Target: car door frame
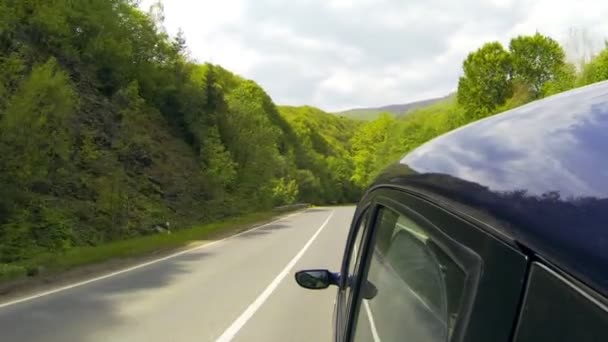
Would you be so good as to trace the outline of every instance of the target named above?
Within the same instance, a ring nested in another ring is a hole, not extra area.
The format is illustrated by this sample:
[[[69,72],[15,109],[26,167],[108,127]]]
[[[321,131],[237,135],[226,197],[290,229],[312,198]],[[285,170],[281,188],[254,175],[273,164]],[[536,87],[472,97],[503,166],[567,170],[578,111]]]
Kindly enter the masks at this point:
[[[343,317],[336,317],[336,341],[343,342],[352,341],[353,326],[357,320],[357,316],[361,305],[360,290],[362,278],[366,278],[372,254],[369,246],[374,242],[380,208],[387,207],[401,215],[410,216],[413,212],[458,244],[463,244],[481,256],[485,269],[480,274],[480,278],[472,296],[469,312],[464,319],[459,335],[454,335],[451,341],[484,341],[491,337],[493,341],[510,341],[517,318],[519,307],[523,293],[528,263],[528,257],[515,247],[498,238],[488,230],[460,213],[421,196],[407,189],[396,187],[379,186],[369,190],[359,205],[366,210],[358,210],[352,224],[358,224],[366,211],[370,212],[362,242],[363,253],[359,256],[363,261],[359,263],[359,269],[354,272],[360,275],[353,289],[353,296],[355,303]],[[506,306],[503,310],[497,310],[488,316],[489,322],[472,322],[484,318],[482,313],[496,305]],[[356,234],[351,228],[344,256],[348,258]],[[501,279],[499,266],[514,277]],[[487,246],[493,246],[496,251],[482,251]],[[348,270],[348,262],[343,262],[342,271]],[[348,305],[343,299],[336,305]],[[492,294],[501,293],[503,296],[492,296]],[[339,292],[344,290],[342,283]],[[497,269],[486,269],[490,266]]]
[[[340,271],[341,276],[336,297],[336,301],[334,311],[334,340],[338,342],[342,342],[345,335],[342,333],[346,330],[347,319],[349,315],[347,311],[348,299],[345,294],[348,285],[347,280],[349,268],[351,262],[350,257],[360,229],[364,229],[359,249],[365,252],[365,246],[370,229],[370,223],[375,219],[373,207],[371,201],[366,201],[366,198],[363,198],[358,205],[352,220],[343,255]],[[361,227],[362,220],[365,218],[365,215],[369,215],[365,226]],[[357,254],[356,258],[361,258],[363,255]]]

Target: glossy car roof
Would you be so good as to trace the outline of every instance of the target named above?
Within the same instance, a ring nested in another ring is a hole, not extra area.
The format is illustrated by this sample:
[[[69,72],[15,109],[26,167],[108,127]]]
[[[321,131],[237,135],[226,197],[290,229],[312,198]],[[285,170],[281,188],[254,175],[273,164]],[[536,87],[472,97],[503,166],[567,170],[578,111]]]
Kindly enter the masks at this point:
[[[608,296],[608,81],[560,94],[475,122],[432,140],[407,155],[396,165],[387,169],[376,181],[376,185],[390,184],[416,190],[453,202],[471,216],[487,223],[504,237],[525,246]]]

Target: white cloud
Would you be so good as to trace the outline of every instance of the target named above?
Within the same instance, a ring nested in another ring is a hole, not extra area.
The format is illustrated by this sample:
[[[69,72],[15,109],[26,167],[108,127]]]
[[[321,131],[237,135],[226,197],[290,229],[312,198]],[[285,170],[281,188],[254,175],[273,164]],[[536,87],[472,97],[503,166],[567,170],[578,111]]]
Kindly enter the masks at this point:
[[[571,27],[586,28],[595,50],[602,46],[603,32],[608,32],[608,2],[583,0],[569,1],[542,0],[534,2],[522,0],[457,1],[445,0],[423,0],[413,1],[391,0],[236,0],[211,1],[165,0],[166,29],[174,35],[180,27],[184,30],[191,55],[200,61],[211,61],[259,82],[279,104],[309,104],[331,110],[405,102],[443,95],[455,89],[461,70],[461,63],[468,53],[488,41],[497,40],[506,45],[511,37],[520,34],[531,34],[538,31],[564,42]],[[141,6],[146,9],[152,0],[144,0]]]

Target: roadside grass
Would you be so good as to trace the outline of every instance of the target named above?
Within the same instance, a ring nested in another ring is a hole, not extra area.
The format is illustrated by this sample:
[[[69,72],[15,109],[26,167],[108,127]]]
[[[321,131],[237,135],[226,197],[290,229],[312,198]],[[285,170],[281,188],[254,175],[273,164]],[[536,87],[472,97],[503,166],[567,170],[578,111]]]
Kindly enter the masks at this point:
[[[212,223],[199,225],[174,231],[170,234],[162,233],[116,241],[101,245],[95,246],[75,247],[61,253],[49,253],[39,254],[21,262],[13,264],[0,264],[0,283],[4,283],[34,276],[54,274],[70,270],[78,267],[90,265],[111,260],[145,256],[158,252],[167,251],[188,245],[193,242],[205,240],[212,240],[238,233],[252,227],[252,225],[270,221],[274,218],[285,214],[285,212],[264,212],[252,213],[226,219]]]

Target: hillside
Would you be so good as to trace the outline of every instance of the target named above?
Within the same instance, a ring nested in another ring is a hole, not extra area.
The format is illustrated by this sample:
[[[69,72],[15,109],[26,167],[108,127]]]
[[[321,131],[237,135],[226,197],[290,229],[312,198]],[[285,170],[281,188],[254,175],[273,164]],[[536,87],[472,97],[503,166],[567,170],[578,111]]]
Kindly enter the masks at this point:
[[[336,113],[334,114],[357,120],[362,120],[366,121],[375,119],[384,113],[397,117],[403,117],[408,115],[412,111],[416,109],[428,106],[446,99],[453,95],[449,95],[444,97],[430,99],[402,104],[396,104],[379,107],[361,108],[356,108]]]
[[[280,106],[279,111],[293,129],[296,136],[296,140],[300,144],[296,150],[296,158],[299,168],[303,170],[313,169],[318,172],[298,171],[302,200],[316,202],[318,197],[329,199],[333,203],[337,203],[352,200],[360,193],[360,188],[351,181],[353,166],[350,154],[350,141],[357,131],[360,125],[357,121],[334,116],[317,108],[306,106],[298,107]]]
[[[361,189],[350,182],[352,167],[348,160],[348,142],[357,127],[357,123],[309,109],[282,109],[282,115],[266,92],[258,85],[216,65],[195,63],[186,57],[184,39],[167,37],[159,23],[137,9],[127,0],[74,2],[62,0],[50,2],[2,2],[0,40],[0,227],[0,279],[3,272],[19,272],[31,257],[43,253],[60,253],[79,246],[94,246],[117,240],[154,233],[154,225],[167,222],[175,229],[300,201],[318,204],[352,202],[358,198]]]

